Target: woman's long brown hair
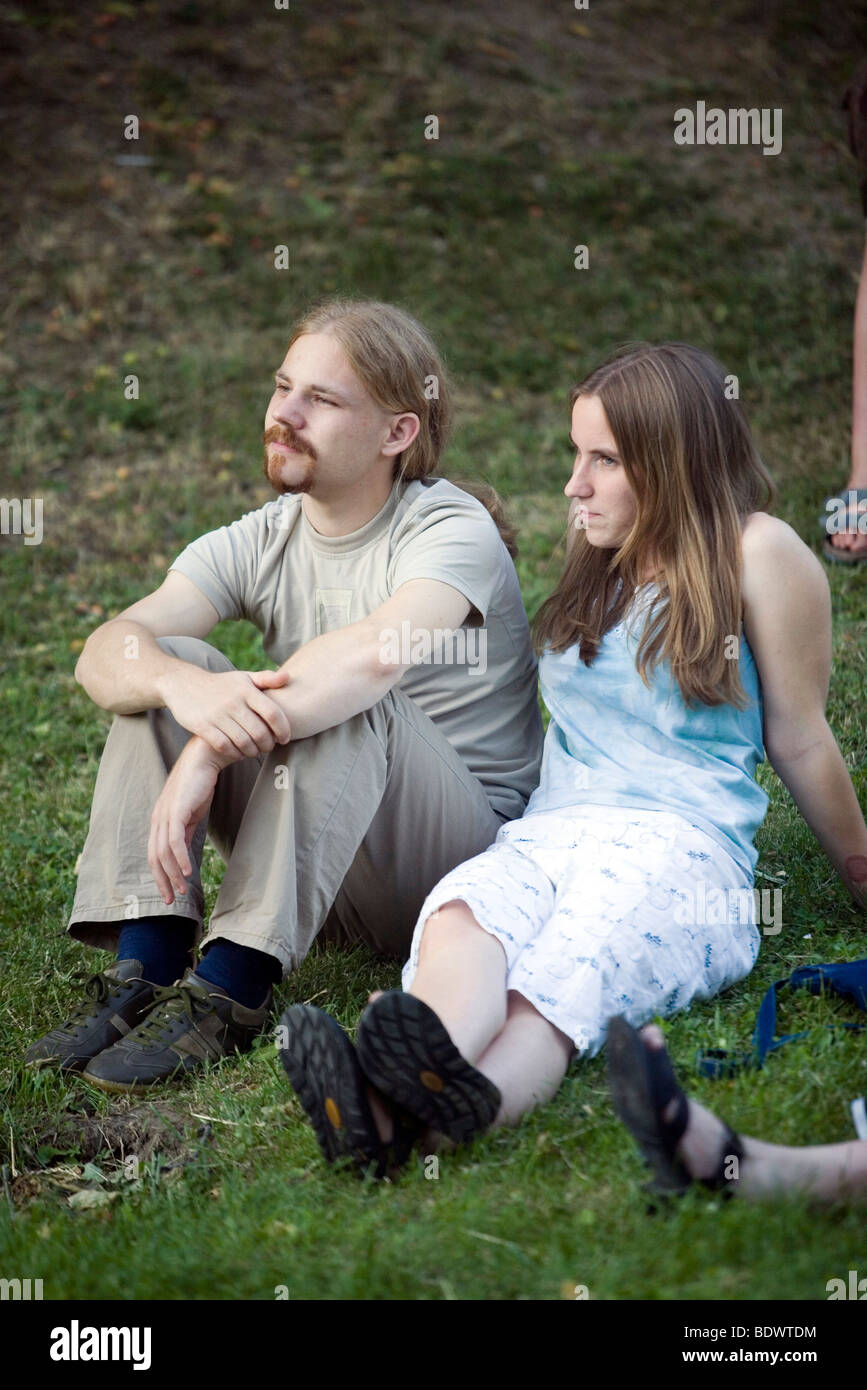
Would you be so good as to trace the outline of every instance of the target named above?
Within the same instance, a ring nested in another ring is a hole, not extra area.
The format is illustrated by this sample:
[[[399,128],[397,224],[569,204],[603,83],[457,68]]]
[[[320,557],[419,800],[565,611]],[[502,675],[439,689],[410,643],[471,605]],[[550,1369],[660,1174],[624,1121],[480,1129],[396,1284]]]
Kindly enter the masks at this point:
[[[658,593],[648,612],[636,655],[636,667],[646,685],[657,664],[668,661],[686,703],[730,704],[743,708],[748,702],[738,674],[737,654],[742,615],[741,574],[741,526],[748,513],[773,507],[775,487],[757,451],[732,378],[712,356],[687,344],[631,345],[593,372],[571,391],[571,404],[580,396],[595,396],[601,402],[637,503],[636,521],[618,551],[596,547],[571,525],[565,567],[556,589],[540,609],[533,628],[537,648],[559,652],[578,642],[580,660],[590,666],[605,634],[625,616],[651,557],[656,557]]]

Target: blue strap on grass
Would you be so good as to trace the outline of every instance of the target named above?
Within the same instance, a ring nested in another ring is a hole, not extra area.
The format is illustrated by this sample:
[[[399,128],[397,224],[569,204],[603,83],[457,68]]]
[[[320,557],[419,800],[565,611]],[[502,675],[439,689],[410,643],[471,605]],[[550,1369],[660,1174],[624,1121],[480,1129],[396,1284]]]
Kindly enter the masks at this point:
[[[710,1049],[699,1052],[696,1064],[700,1075],[718,1079],[731,1076],[746,1068],[761,1069],[768,1055],[790,1041],[808,1036],[806,1032],[787,1034],[775,1040],[777,993],[787,985],[793,990],[806,987],[814,996],[826,991],[852,1001],[860,1011],[867,1012],[867,958],[855,961],[799,967],[787,978],[776,982],[765,994],[758,1013],[750,1052],[736,1053],[720,1049]],[[831,1028],[841,1027],[856,1031],[862,1031],[867,1025],[856,1023],[827,1024]]]

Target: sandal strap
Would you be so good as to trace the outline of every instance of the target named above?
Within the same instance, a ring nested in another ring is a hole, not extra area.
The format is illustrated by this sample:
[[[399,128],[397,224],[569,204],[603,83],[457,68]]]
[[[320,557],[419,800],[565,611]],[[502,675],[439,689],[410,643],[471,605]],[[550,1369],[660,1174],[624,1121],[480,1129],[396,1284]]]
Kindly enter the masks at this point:
[[[709,1190],[721,1192],[727,1197],[733,1196],[735,1191],[734,1182],[740,1175],[740,1164],[746,1156],[743,1144],[739,1136],[723,1121],[725,1131],[721,1147],[717,1170],[708,1178],[698,1179],[699,1183]],[[738,1169],[734,1176],[726,1171],[732,1159],[736,1161]]]

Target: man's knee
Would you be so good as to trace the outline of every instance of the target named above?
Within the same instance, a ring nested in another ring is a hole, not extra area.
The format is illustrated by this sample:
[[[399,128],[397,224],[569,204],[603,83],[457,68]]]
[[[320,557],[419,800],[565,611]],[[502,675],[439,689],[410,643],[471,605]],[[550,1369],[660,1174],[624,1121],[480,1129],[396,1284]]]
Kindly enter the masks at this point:
[[[155,640],[165,652],[191,664],[213,671],[229,671],[235,669],[230,660],[213,645],[200,638],[180,634],[159,637]]]

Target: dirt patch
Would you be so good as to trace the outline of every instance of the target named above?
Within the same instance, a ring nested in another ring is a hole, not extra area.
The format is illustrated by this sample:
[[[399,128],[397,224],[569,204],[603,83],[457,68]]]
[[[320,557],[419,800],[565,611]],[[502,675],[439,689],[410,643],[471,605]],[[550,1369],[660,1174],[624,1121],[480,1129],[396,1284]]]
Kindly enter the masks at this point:
[[[182,1177],[184,1169],[195,1160],[210,1137],[210,1127],[183,1111],[167,1104],[141,1103],[105,1114],[67,1112],[43,1129],[37,1129],[31,1142],[22,1146],[19,1170],[13,1179],[4,1168],[4,1186],[8,1199],[16,1206],[23,1206],[40,1197],[61,1196],[73,1207],[103,1207],[116,1200],[123,1190],[133,1190],[143,1178],[148,1165],[158,1159],[156,1172],[162,1182],[170,1183]]]
[[[38,1150],[46,1148],[71,1152],[88,1163],[101,1154],[106,1154],[121,1163],[133,1153],[144,1164],[157,1153],[167,1159],[178,1158],[195,1146],[196,1138],[201,1136],[201,1124],[169,1105],[159,1106],[151,1104],[134,1106],[127,1111],[105,1115],[68,1115],[39,1135]]]
[[[168,1161],[188,1155],[204,1137],[201,1123],[191,1119],[189,1114],[170,1106],[150,1103],[132,1106],[129,1110],[100,1115],[68,1114],[39,1135],[34,1147],[37,1154],[49,1149],[59,1153],[68,1153],[85,1162],[93,1161],[101,1154],[121,1163],[134,1154],[144,1164],[157,1154]]]

